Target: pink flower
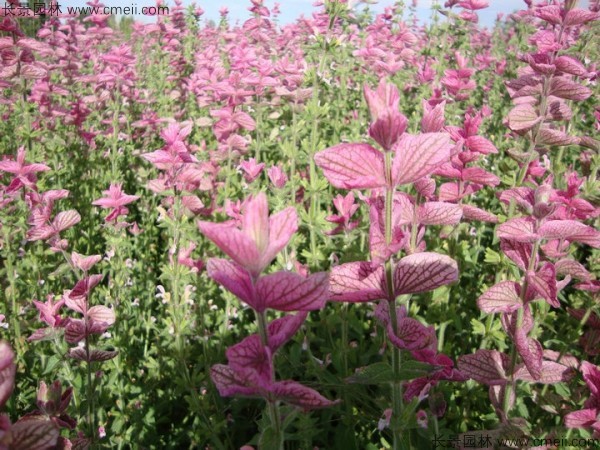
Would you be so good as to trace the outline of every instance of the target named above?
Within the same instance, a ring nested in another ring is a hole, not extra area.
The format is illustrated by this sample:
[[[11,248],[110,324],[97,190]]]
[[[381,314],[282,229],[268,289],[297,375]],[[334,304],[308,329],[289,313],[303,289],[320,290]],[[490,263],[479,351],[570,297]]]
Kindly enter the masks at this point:
[[[364,86],[364,95],[371,113],[372,121],[369,131],[370,136],[383,147],[384,151],[390,151],[393,145],[395,144],[406,129],[408,122],[406,117],[398,111],[399,101],[399,92],[395,85],[381,80],[379,85],[376,91],[371,90],[368,86]]]
[[[241,220],[241,229],[230,222],[218,223],[199,221],[198,226],[201,232],[237,263],[255,277],[259,275],[271,262],[275,257],[287,244],[298,228],[298,219],[294,207],[289,207],[278,213],[269,217],[267,198],[263,192],[245,203]]]
[[[115,184],[111,183],[108,190],[103,191],[104,197],[92,202],[92,205],[99,206],[103,208],[109,208],[113,210],[105,217],[105,222],[117,221],[118,217],[127,214],[129,210],[124,206],[138,200],[140,196],[123,194],[121,183]]]
[[[600,368],[586,361],[581,364],[581,370],[584,379],[590,390],[591,396],[584,404],[584,409],[567,414],[564,419],[565,425],[569,428],[587,428],[593,430],[593,436],[596,438],[600,437]]]
[[[288,178],[279,165],[275,165],[268,169],[267,173],[271,182],[272,182],[275,187],[279,188],[283,188],[287,182]]]
[[[359,205],[355,203],[354,193],[350,192],[345,196],[337,195],[333,202],[339,214],[330,216],[325,219],[328,221],[337,224],[336,228],[326,233],[332,235],[345,231],[350,231],[358,226],[358,221],[351,222],[350,219],[358,209]]]
[[[257,163],[254,158],[251,158],[247,161],[242,161],[239,166],[245,173],[245,178],[248,183],[253,182],[260,174],[265,166],[265,163]]]
[[[0,161],[0,172],[4,172],[13,174],[13,178],[8,187],[6,192],[9,193],[20,189],[21,187],[34,188],[35,184],[37,180],[36,175],[37,172],[47,171],[52,170],[47,165],[38,163],[26,164],[25,159],[26,153],[25,149],[22,145],[18,150],[16,161],[6,160]]]

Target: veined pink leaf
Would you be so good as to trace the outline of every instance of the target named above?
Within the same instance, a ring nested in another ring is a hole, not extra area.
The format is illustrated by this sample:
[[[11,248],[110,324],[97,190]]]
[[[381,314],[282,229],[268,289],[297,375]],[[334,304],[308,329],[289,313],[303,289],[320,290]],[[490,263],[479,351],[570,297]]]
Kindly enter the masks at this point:
[[[513,218],[515,219],[510,219],[497,227],[496,232],[499,238],[523,243],[534,242],[540,238],[535,232],[535,225],[533,219],[529,218]]]
[[[481,168],[477,167],[468,167],[462,171],[462,176],[463,180],[468,181],[479,184],[490,186],[496,186],[500,183],[500,179],[496,176],[488,172]]]
[[[52,421],[42,416],[30,416],[22,418],[10,427],[10,449],[21,450],[46,450],[50,448],[54,448],[57,444],[60,433],[58,426]]]
[[[493,214],[477,207],[470,205],[462,205],[463,217],[468,220],[474,220],[492,223],[498,223],[498,218]]]
[[[558,70],[567,73],[577,76],[581,77],[585,77],[588,73],[584,65],[580,61],[575,58],[571,56],[565,55],[561,55],[556,58],[554,62]]]
[[[560,308],[560,304],[557,298],[557,292],[558,292],[556,280],[556,275],[553,263],[546,262],[542,268],[536,273],[528,273],[527,278],[529,286],[552,306],[556,308]]]
[[[309,312],[303,311],[305,312],[299,312],[294,315],[287,315],[271,322],[268,326],[268,332],[269,346],[274,354],[283,344],[284,344],[291,339],[293,335],[297,332],[304,322]]]
[[[76,300],[88,297],[92,289],[96,287],[100,282],[103,278],[103,274],[93,274],[82,279],[78,281],[65,299],[68,307],[80,313],[84,313],[83,307],[80,305],[73,305],[70,301]],[[79,309],[76,307],[79,306]]]
[[[201,232],[226,254],[244,268],[254,268],[258,266],[260,262],[260,256],[255,243],[250,237],[243,232],[232,225],[198,221],[198,226]]]
[[[263,191],[252,198],[246,204],[244,208],[242,218],[241,231],[253,241],[259,254],[263,254],[269,243],[269,233],[270,229],[269,222],[269,211],[267,198]]]
[[[587,326],[598,329],[600,330],[600,316],[592,312],[585,323]],[[578,320],[581,321],[586,314],[587,309],[578,309],[568,308],[569,314]]]
[[[96,255],[86,256],[79,254],[75,252],[72,252],[71,257],[72,264],[84,272],[88,272],[91,267],[92,267],[102,259],[101,255]]]
[[[501,314],[501,322],[504,329],[509,336],[514,339],[518,332],[521,332],[525,334],[529,333],[533,327],[533,319],[532,315],[531,310],[528,303],[525,303],[523,307],[523,316],[522,321],[519,328],[517,328],[518,316],[517,312],[507,313]]]
[[[250,374],[243,374],[239,373],[227,365],[218,364],[211,367],[211,378],[218,390],[220,395],[224,397],[228,397],[238,395],[254,397],[252,396],[258,396],[259,390]]]
[[[541,344],[535,339],[526,336],[526,333],[522,330],[516,330],[514,337],[514,344],[526,367],[529,373],[533,379],[538,380],[541,378],[542,371],[543,351]]]
[[[294,207],[289,207],[269,217],[269,243],[262,262],[266,267],[281,250],[287,245],[291,238],[298,228],[298,219],[296,211]]]
[[[558,146],[562,146],[574,144],[578,144],[578,138],[570,136],[563,132],[559,130],[547,128],[542,128],[539,130],[537,142],[542,145]]]
[[[116,317],[113,309],[104,306],[98,305],[89,309],[87,313],[88,317],[97,322],[102,322],[108,325],[114,324]]]
[[[567,428],[589,428],[598,421],[597,416],[599,412],[599,408],[589,408],[572,412],[567,414],[564,418],[564,423]]]
[[[69,210],[67,211],[59,212],[55,217],[52,223],[54,229],[59,232],[67,229],[71,227],[80,222],[81,217],[77,211],[73,210]]]
[[[333,267],[330,278],[330,300],[335,301],[358,302],[365,302],[378,300],[387,298],[384,286],[385,285],[384,270],[383,265],[374,265],[368,262],[352,262]]]
[[[117,356],[118,351],[114,350],[110,351],[108,350],[94,349],[90,351],[89,358],[84,347],[74,347],[69,350],[69,357],[77,360],[89,362],[101,362],[110,360]]]
[[[584,379],[591,393],[595,397],[600,397],[600,368],[591,363],[584,361],[581,365],[581,371]]]
[[[427,292],[458,280],[458,270],[456,262],[448,256],[430,252],[423,252],[410,255],[400,259],[396,265],[394,272],[394,281],[395,295]]]
[[[508,205],[513,201],[515,201],[517,205],[523,209],[524,211],[531,212],[535,201],[535,194],[533,189],[526,187],[516,187],[518,188],[508,189],[503,191],[499,196],[500,201]]]
[[[479,309],[487,314],[500,312],[503,313],[512,312],[517,310],[522,306],[522,302],[517,290],[517,283],[510,281],[503,281],[489,288],[485,293],[481,295],[477,301]]]
[[[544,119],[539,116],[532,104],[519,104],[509,112],[508,119],[508,125],[511,130],[516,131],[525,131],[529,130]]]
[[[328,274],[324,272],[313,274],[305,278],[295,273],[289,272],[278,272],[261,277],[256,284],[256,295],[260,308],[256,308],[259,312],[267,308],[275,309],[281,311],[307,311],[321,309],[325,304],[328,298]]]
[[[587,99],[592,95],[592,91],[588,88],[577,83],[569,80],[563,77],[554,77],[551,81],[550,91],[549,94],[564,99],[580,101]]]
[[[230,366],[236,371],[243,373],[248,370],[252,370],[258,373],[260,377],[268,379],[271,373],[271,364],[272,356],[269,347],[263,347],[259,336],[255,334],[245,338],[240,342],[228,348],[226,354]]]
[[[502,239],[501,238],[500,247],[503,253],[510,259],[520,268],[525,271],[529,265],[530,258],[532,251],[532,245],[529,243],[523,243],[512,240]]]
[[[344,189],[368,189],[377,188],[385,186],[384,161],[383,154],[368,144],[350,144],[342,143],[319,152],[315,156],[315,161],[319,167],[323,170],[325,176],[334,187]]]
[[[408,184],[434,172],[436,168],[449,161],[452,155],[454,147],[450,141],[450,135],[446,133],[426,133],[415,136],[407,134],[402,135],[400,139],[394,146],[395,155],[392,170],[392,181],[394,185]]]
[[[490,154],[494,154],[499,153],[497,149],[491,141],[482,136],[469,136],[466,140],[465,144],[470,151],[477,152],[485,155]]]
[[[594,20],[597,20],[600,16],[598,13],[580,8],[574,8],[566,12],[563,22],[563,25],[567,27],[581,25]]]
[[[425,326],[415,319],[406,317],[398,318],[398,331],[395,335],[391,326],[387,325],[388,336],[391,342],[396,346],[401,349],[412,351],[417,351],[427,349],[435,350],[437,345],[437,341],[434,328]]]
[[[340,400],[331,401],[324,397],[316,391],[295,381],[287,380],[285,381],[277,382],[273,384],[270,390],[280,400],[301,408],[306,411],[314,409],[329,407],[339,403]]]
[[[250,277],[247,271],[238,265],[225,259],[215,258],[210,258],[207,263],[207,273],[212,279],[234,294],[241,300],[255,309],[258,307]]]
[[[425,225],[453,225],[459,223],[463,213],[462,209],[460,205],[444,202],[426,202],[419,206],[417,211],[418,223]]]
[[[567,381],[573,377],[573,369],[553,361],[543,361],[541,366],[540,375],[537,379],[533,377],[526,367],[519,368],[515,373],[515,377],[516,379],[534,383],[551,384]]]
[[[76,344],[80,342],[85,339],[86,333],[86,329],[85,322],[80,319],[75,319],[69,318],[68,322],[65,326],[65,339],[68,343],[72,344]]]
[[[425,111],[422,118],[421,123],[421,129],[423,133],[438,132],[442,131],[444,125],[445,119],[444,114],[445,106],[445,102],[442,102],[431,108],[427,102],[424,100],[422,101]]]
[[[564,239],[571,241],[580,242],[591,246],[595,248],[600,248],[600,232],[591,227],[574,220],[552,220],[544,223],[538,231],[541,236],[546,239]]]
[[[16,368],[14,361],[14,353],[9,344],[5,341],[1,341],[0,344],[0,407],[3,407],[13,391]]]
[[[508,355],[499,352],[495,350],[478,350],[475,354],[463,355],[458,358],[457,365],[459,369],[462,373],[478,382],[491,386],[498,385],[505,385],[508,379],[507,372],[510,363],[510,359]]]

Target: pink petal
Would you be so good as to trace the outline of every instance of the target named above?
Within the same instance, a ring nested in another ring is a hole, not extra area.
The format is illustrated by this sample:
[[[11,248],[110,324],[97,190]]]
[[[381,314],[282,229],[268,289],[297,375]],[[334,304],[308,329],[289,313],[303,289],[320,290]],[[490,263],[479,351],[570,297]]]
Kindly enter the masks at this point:
[[[210,277],[235,295],[235,296],[255,309],[259,309],[254,295],[254,291],[250,277],[247,271],[238,265],[225,259],[215,258],[210,258],[207,263],[207,272]]]
[[[493,286],[480,296],[477,303],[480,310],[488,314],[500,312],[504,313],[516,311],[522,306],[522,302],[517,290],[517,283],[510,281],[503,281]]]
[[[394,271],[394,281],[395,295],[420,293],[430,291],[442,286],[453,282],[458,279],[458,270],[456,262],[448,256],[430,252],[422,252],[407,256],[399,260]]]
[[[331,401],[324,397],[316,391],[295,381],[288,380],[288,381],[275,382],[270,390],[277,398],[283,401],[299,407],[306,411],[314,409],[329,407],[339,403],[341,400]]]
[[[408,184],[434,172],[436,168],[449,161],[453,151],[453,147],[450,142],[450,135],[446,133],[425,133],[416,136],[405,134],[399,140],[394,147],[395,154],[392,171],[393,185]]]
[[[384,269],[382,265],[373,265],[368,262],[352,262],[333,267],[331,271],[330,284],[330,300],[335,301],[358,302],[364,302],[378,300],[387,298],[384,287]]]
[[[343,143],[319,152],[315,155],[315,161],[319,167],[323,170],[325,176],[334,187],[345,189],[371,189],[385,186],[384,163],[384,158],[382,153],[371,146],[367,144],[349,144]]]
[[[260,300],[262,309],[267,308],[275,309],[281,311],[307,311],[321,309],[324,305],[328,298],[328,274],[324,272],[313,274],[306,278],[291,272],[279,272],[261,277],[256,284],[256,296]]]
[[[478,350],[475,354],[465,355],[459,357],[457,363],[459,370],[467,376],[481,383],[492,386],[495,385],[502,385],[506,384],[508,378],[506,372],[510,363],[510,359],[508,355],[499,352],[495,350]]]

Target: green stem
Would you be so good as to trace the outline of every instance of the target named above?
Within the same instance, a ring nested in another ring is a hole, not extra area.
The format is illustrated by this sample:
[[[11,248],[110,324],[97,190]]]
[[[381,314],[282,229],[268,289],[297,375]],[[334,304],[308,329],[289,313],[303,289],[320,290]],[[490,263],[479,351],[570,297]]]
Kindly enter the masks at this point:
[[[284,439],[278,402],[275,398],[270,395],[266,398],[271,425],[276,437],[277,449],[283,450]],[[266,315],[264,311],[261,312],[255,311],[258,325],[258,330],[263,347],[269,347]],[[272,369],[271,377],[274,381],[274,365],[271,363],[271,371]]]
[[[503,410],[507,419],[511,410],[510,399],[512,392],[516,392],[516,381],[514,374],[518,357],[518,353],[516,349],[516,345],[513,344],[511,348],[510,357],[510,365],[509,369],[510,377],[510,381],[506,384],[503,402]],[[529,263],[528,272],[534,271],[536,265],[535,263],[540,244],[540,242],[536,241],[533,247]],[[521,329],[523,322],[524,310],[523,306],[517,310],[517,318],[515,326],[515,330]],[[524,306],[528,287],[528,283],[526,275],[520,289],[521,302]]]
[[[398,450],[406,448],[407,441],[402,439],[402,428],[399,422],[403,410],[402,391],[402,385],[400,381],[394,381],[392,384],[392,415],[393,449]],[[385,176],[386,180],[385,203],[385,240],[386,246],[389,246],[392,240],[393,194],[394,196],[394,188],[392,182],[392,156],[391,152],[385,152]],[[393,278],[393,259],[391,256],[385,263],[386,282],[387,286],[390,318],[391,323],[394,334],[398,335],[398,328]],[[399,378],[401,367],[401,351],[396,346],[392,344],[392,368],[395,378]],[[410,436],[408,439],[408,448],[410,448]]]

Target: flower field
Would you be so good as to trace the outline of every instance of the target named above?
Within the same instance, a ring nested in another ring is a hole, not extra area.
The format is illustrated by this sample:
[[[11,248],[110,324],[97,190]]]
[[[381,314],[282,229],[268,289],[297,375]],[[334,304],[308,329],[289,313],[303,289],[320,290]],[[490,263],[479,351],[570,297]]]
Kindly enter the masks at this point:
[[[417,20],[417,2],[399,2],[377,14],[343,0],[318,1],[310,15],[286,25],[279,19],[287,4],[248,0],[248,20],[232,21],[224,2],[219,23],[204,18],[202,7],[177,2],[153,23],[142,23],[93,12],[82,16],[17,14],[9,8],[0,11],[0,450],[88,449],[278,449],[600,448],[600,203],[599,2],[523,0],[521,10],[502,13],[491,28],[479,23],[489,0],[432,1],[432,20]]]

